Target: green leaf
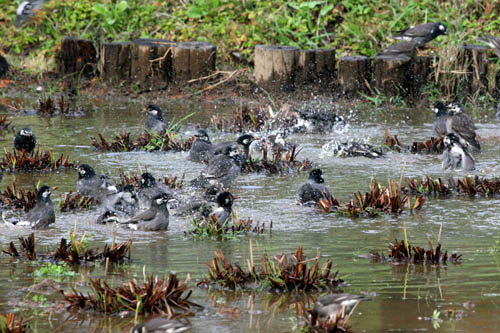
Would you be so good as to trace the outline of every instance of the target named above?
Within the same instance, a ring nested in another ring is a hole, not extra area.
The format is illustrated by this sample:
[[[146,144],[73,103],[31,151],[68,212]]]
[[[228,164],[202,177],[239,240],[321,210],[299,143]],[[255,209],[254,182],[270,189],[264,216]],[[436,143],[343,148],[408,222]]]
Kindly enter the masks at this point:
[[[195,7],[191,7],[187,12],[188,17],[193,18],[200,18],[205,15],[205,11],[200,8]]]
[[[128,8],[128,3],[125,1],[121,1],[117,6],[116,8],[119,13],[123,12],[124,11]]]
[[[99,15],[106,16],[108,15],[108,12],[107,7],[106,7],[102,4],[97,4],[92,7],[92,8],[95,12],[99,14]]]
[[[326,6],[321,9],[319,14],[320,18],[322,16],[324,16],[333,9],[334,5],[332,4],[330,4]]]

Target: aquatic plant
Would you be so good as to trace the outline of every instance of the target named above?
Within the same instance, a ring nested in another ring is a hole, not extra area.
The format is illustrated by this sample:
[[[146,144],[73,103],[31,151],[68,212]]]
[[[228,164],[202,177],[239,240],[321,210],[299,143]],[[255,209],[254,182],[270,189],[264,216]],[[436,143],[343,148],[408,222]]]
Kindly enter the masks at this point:
[[[59,247],[52,252],[37,254],[35,246],[36,244],[34,233],[31,233],[27,238],[20,237],[19,240],[23,250],[26,260],[46,260],[59,262],[62,261],[69,264],[81,264],[89,262],[97,262],[95,261],[114,263],[121,263],[126,260],[130,260],[131,255],[132,239],[120,244],[113,243],[111,246],[105,244],[103,250],[95,249],[89,249],[85,232],[80,239],[77,239],[75,232],[70,232],[70,243],[65,238],[61,238]],[[13,242],[10,242],[7,250],[2,250],[2,252],[14,257],[21,257]]]
[[[59,207],[61,212],[65,212],[80,209],[82,210],[87,209],[96,204],[94,197],[84,196],[78,192],[69,191],[63,195],[59,203]]]
[[[12,122],[10,121],[8,121],[8,116],[6,115],[0,115],[0,131],[3,130],[8,130],[12,129]]]
[[[28,327],[27,324],[32,318],[27,319],[27,320],[15,314],[11,313],[7,313],[5,314],[0,314],[0,332],[5,333],[19,333],[26,332]]]
[[[65,262],[58,264],[48,262],[35,271],[33,274],[36,277],[40,277],[59,276],[57,277],[73,276],[77,275],[77,273],[70,270],[70,269]]]
[[[5,155],[0,162],[0,169],[6,172],[22,172],[45,171],[55,171],[55,170],[72,168],[79,163],[75,162],[69,161],[68,157],[61,153],[61,155],[56,160],[53,151],[43,151],[41,146],[39,146],[38,151],[32,154],[22,151],[15,151],[12,153],[5,150]]]
[[[83,115],[83,113],[74,107],[72,108],[69,103],[65,102],[63,94],[61,95],[57,103],[49,96],[44,100],[39,99],[39,107],[37,113],[45,116],[64,115],[68,116],[69,115]]]
[[[295,252],[290,254],[282,254],[274,257],[274,262],[265,254],[261,259],[262,267],[258,270],[255,264],[252,256],[248,263],[248,271],[246,271],[237,264],[231,264],[224,256],[220,250],[215,252],[215,257],[208,265],[208,278],[199,282],[197,286],[207,286],[211,284],[215,284],[230,289],[243,288],[247,283],[254,282],[275,290],[305,292],[315,290],[333,289],[339,286],[344,281],[338,278],[338,272],[331,272],[332,264],[329,259],[319,268],[319,255],[310,260],[305,260],[301,246],[299,246]],[[308,262],[312,262],[312,266],[308,266]]]
[[[404,151],[408,151],[415,154],[440,154],[444,151],[445,145],[444,147],[443,137],[437,138],[432,137],[425,141],[414,141],[411,146],[402,145],[397,136],[398,135],[392,136],[386,128],[385,133],[386,136],[385,141],[385,147],[390,150],[398,152]]]
[[[443,253],[441,250],[441,244],[439,243],[434,251],[431,240],[427,238],[429,246],[429,250],[425,250],[424,248],[411,246],[411,244],[404,240],[399,241],[396,239],[394,243],[390,243],[388,247],[389,251],[386,258],[385,254],[372,251],[370,254],[373,261],[378,262],[405,263],[415,263],[446,264],[447,262],[456,263],[460,263],[462,259],[462,254],[448,254],[447,250]]]
[[[363,195],[359,192],[355,193],[353,198],[347,202],[340,202],[334,198],[325,198],[320,200],[316,205],[327,213],[333,213],[344,216],[354,217],[363,216],[374,217],[383,214],[402,214],[406,207],[410,213],[421,208],[426,200],[422,195],[416,195],[412,200],[409,195],[404,195],[399,185],[393,180],[389,180],[388,187],[384,188],[374,179],[369,185],[369,191]]]
[[[134,172],[127,174],[123,172],[120,172],[120,176],[121,186],[132,185],[137,189],[139,189],[141,185],[141,176]],[[182,189],[184,182],[184,173],[181,178],[177,176],[163,176],[157,180],[163,183],[167,186],[172,189]]]
[[[188,300],[191,294],[190,286],[188,288],[189,277],[183,282],[179,281],[176,274],[170,274],[167,280],[152,275],[147,278],[143,284],[139,283],[136,279],[129,280],[117,288],[110,287],[105,280],[89,278],[89,284],[92,290],[92,294],[85,295],[76,291],[72,286],[73,293],[67,293],[62,290],[60,290],[65,302],[69,303],[69,308],[80,308],[93,310],[106,313],[113,313],[121,311],[132,311],[138,314],[151,313],[167,313],[170,318],[178,310],[185,312],[189,311],[192,306],[201,307],[201,306]]]
[[[263,234],[265,231],[265,224],[256,223],[255,226],[251,219],[243,220],[238,218],[237,222],[233,223],[226,222],[222,223],[213,216],[208,218],[202,218],[201,220],[195,219],[192,220],[192,229],[185,233],[200,239],[211,239],[220,241],[234,238],[240,235],[250,233]],[[270,233],[272,229],[272,222],[271,222],[269,231]]]
[[[271,159],[267,159],[268,155],[267,146],[264,147],[262,159],[250,159],[244,162],[242,166],[242,173],[265,172],[269,174],[278,174],[306,171],[312,169],[312,162],[308,159],[301,161],[296,158],[300,151],[295,144],[292,149],[284,153],[278,150],[273,152]]]
[[[406,182],[409,188],[409,189],[404,188],[403,191],[405,192],[409,191],[411,193],[427,194],[442,195],[450,195],[451,193],[450,187],[447,185],[439,178],[437,180],[430,177],[424,177],[420,180],[407,178]]]
[[[13,182],[11,186],[7,186],[4,191],[0,192],[0,199],[4,207],[9,207],[15,209],[22,209],[26,212],[35,206],[36,202],[36,195],[37,191],[36,186],[32,191],[24,189],[17,190],[15,182]]]
[[[345,333],[354,332],[350,328],[350,324],[349,320],[345,319],[344,316],[339,315],[332,318],[314,318],[311,316],[305,324],[303,330],[310,333],[336,333],[347,332]]]
[[[188,151],[195,139],[191,137],[187,140],[179,139],[177,133],[172,132],[160,133],[155,133],[153,132],[140,134],[136,140],[131,139],[130,134],[123,129],[122,133],[115,136],[112,140],[108,142],[101,133],[98,133],[99,140],[91,136],[92,145],[99,151],[124,152],[137,150],[156,151]]]

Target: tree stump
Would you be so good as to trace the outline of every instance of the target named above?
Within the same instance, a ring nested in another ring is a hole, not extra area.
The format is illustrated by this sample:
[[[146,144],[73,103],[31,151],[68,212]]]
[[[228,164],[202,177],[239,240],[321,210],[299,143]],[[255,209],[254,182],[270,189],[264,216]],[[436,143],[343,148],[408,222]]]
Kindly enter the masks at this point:
[[[427,83],[432,70],[432,64],[434,57],[430,56],[418,56],[414,58],[413,67],[413,71],[412,76],[409,83],[409,90],[410,96],[414,99],[418,99],[420,96],[420,91],[423,86]]]
[[[175,83],[181,85],[186,83],[190,80],[199,78],[208,75],[211,71],[215,71],[216,59],[216,47],[210,43],[204,42],[182,42],[176,44],[173,48],[172,60],[173,64],[173,79]]]
[[[258,85],[268,89],[283,90],[289,91],[294,89],[295,85],[295,78],[297,74],[297,66],[299,55],[299,49],[295,47],[271,45],[258,45],[255,47],[254,74]]]
[[[315,49],[313,50],[299,50],[295,83],[297,85],[305,85],[314,84],[326,88],[332,87],[332,85],[335,73],[335,49]]]
[[[379,92],[387,96],[399,96],[403,97],[407,96],[410,90],[413,73],[413,68],[412,59],[406,56],[392,55],[382,55],[380,56],[376,56],[373,60],[373,66],[374,70],[373,75],[375,88],[379,89]]]
[[[105,80],[118,79],[116,80],[127,81],[130,79],[132,50],[134,44],[131,42],[113,42],[109,43],[106,43],[102,45],[99,66],[99,70],[101,77]]]
[[[97,64],[96,51],[92,41],[79,39],[71,37],[64,37],[62,43],[60,50],[56,56],[57,68],[60,73],[64,75],[69,74],[76,74],[88,77],[94,76]]]
[[[175,43],[167,40],[153,39],[138,39],[133,42],[133,46],[131,52],[131,66],[130,77],[132,81],[137,83],[143,88],[149,88],[160,89],[166,87],[172,80],[172,48]]]
[[[346,56],[340,58],[338,70],[338,79],[342,93],[348,95],[356,95],[358,92],[369,93],[369,86],[371,79],[371,58],[364,56]]]
[[[488,47],[477,45],[464,45],[459,55],[460,59],[459,62],[467,72],[464,78],[464,85],[467,93],[472,95],[479,91],[482,93],[488,92]]]

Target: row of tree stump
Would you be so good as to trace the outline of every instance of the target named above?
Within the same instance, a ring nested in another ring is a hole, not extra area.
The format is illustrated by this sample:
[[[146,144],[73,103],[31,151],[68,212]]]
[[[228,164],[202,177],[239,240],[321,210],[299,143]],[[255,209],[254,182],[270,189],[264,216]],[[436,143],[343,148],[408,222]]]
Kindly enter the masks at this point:
[[[87,77],[92,76],[97,73],[105,80],[127,81],[138,84],[142,88],[162,89],[171,84],[181,85],[193,79],[197,79],[206,75],[215,70],[216,49],[214,45],[204,42],[183,42],[177,43],[166,40],[154,39],[138,39],[132,42],[116,42],[106,43],[97,49],[91,41],[65,37],[60,50],[56,58],[59,72],[65,75],[79,75]]]
[[[270,45],[257,45],[255,49],[254,74],[258,85],[266,89],[291,91],[307,86],[328,91],[337,89],[346,95],[356,95],[360,93],[381,93],[387,96],[417,97],[431,75],[433,57],[419,56],[412,58],[405,56],[377,56],[373,58],[362,56],[353,56],[341,57],[336,67],[335,49],[302,50],[295,47]],[[172,42],[167,40],[149,39],[139,39],[132,42],[119,42],[105,43],[97,49],[91,41],[65,37],[57,57],[59,73],[91,76],[97,73],[105,80],[113,80],[126,81],[137,84],[142,88],[155,89],[162,89],[172,84],[181,85],[209,74],[216,69],[216,46],[205,42]],[[480,90],[487,90],[488,86],[500,91],[500,75],[488,80],[489,66],[486,47],[474,45],[465,45],[460,52],[460,60],[463,64],[460,74],[461,83],[469,94]]]

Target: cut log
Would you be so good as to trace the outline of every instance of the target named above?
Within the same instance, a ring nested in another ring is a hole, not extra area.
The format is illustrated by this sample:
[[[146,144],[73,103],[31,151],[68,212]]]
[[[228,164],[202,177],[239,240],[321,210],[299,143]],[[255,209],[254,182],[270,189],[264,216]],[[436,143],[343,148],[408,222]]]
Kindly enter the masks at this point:
[[[464,82],[463,86],[467,90],[464,92],[473,95],[479,91],[482,93],[488,92],[488,47],[477,45],[464,45],[462,48],[462,52],[458,53],[460,58],[459,62],[465,67],[467,73],[464,78]]]
[[[64,75],[71,74],[77,74],[81,76],[90,77],[95,75],[97,62],[96,54],[96,50],[92,41],[79,39],[71,37],[64,37],[62,43],[61,47],[56,57],[58,72]]]
[[[210,43],[204,42],[182,42],[176,44],[173,48],[172,60],[173,64],[173,79],[175,83],[181,85],[187,83],[187,81],[206,76],[216,68],[216,47]]]
[[[331,88],[333,85],[333,81],[335,73],[335,49],[316,49],[312,50],[299,50],[297,65],[297,69],[295,81],[295,85],[308,85],[312,84],[327,88]]]
[[[258,85],[271,90],[285,90],[289,91],[294,89],[295,85],[295,78],[297,74],[297,66],[299,55],[299,49],[295,47],[271,45],[257,45],[255,48],[255,61],[254,74]]]
[[[381,93],[389,97],[396,96],[406,97],[409,93],[413,76],[413,67],[412,58],[405,56],[393,55],[383,55],[377,56],[373,59],[373,66],[374,70],[373,74],[374,84],[375,88]]]
[[[132,81],[138,83],[142,88],[153,89],[161,89],[167,87],[172,80],[172,48],[176,43],[167,40],[153,39],[136,39],[133,43],[131,55],[131,66],[130,77]]]
[[[131,42],[114,42],[110,43],[105,43],[101,48],[101,52],[99,64],[99,70],[101,77],[105,80],[116,80],[127,81],[130,79],[132,50],[134,44]]]
[[[431,74],[432,68],[432,64],[434,57],[430,56],[418,56],[414,58],[413,67],[413,72],[408,83],[409,87],[408,86],[410,97],[416,100],[420,98],[420,94],[421,90],[427,83]]]
[[[348,95],[356,95],[358,92],[369,93],[369,86],[371,79],[371,58],[364,56],[346,56],[340,58],[338,70],[338,79],[342,93]]]

